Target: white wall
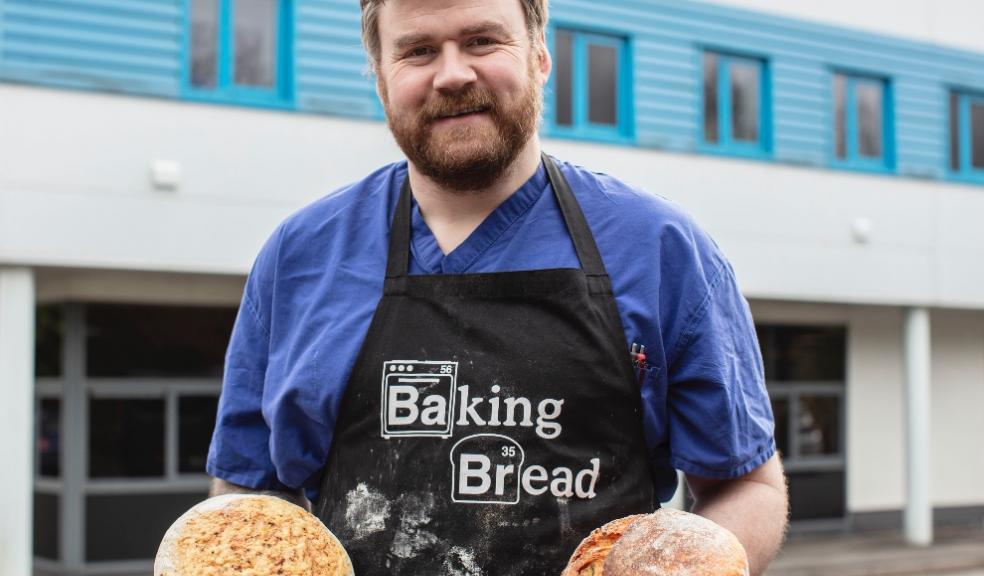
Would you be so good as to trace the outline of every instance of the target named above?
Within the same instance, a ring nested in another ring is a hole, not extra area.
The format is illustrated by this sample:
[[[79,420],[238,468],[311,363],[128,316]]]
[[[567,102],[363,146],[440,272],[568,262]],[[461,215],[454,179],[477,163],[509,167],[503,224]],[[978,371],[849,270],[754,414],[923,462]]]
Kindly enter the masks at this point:
[[[287,213],[400,155],[383,123],[0,84],[0,263],[59,267],[122,269],[242,275],[247,271],[260,245]],[[984,195],[975,187],[656,151],[562,141],[546,141],[546,151],[610,174],[678,201],[710,230],[734,263],[744,290],[750,297],[808,301],[984,307],[984,267],[966,265],[984,260]],[[147,175],[153,159],[177,161],[182,169],[181,189],[169,192],[154,190]],[[874,225],[870,243],[858,244],[851,237],[852,222],[862,216]]]
[[[729,5],[829,24],[865,30],[976,51],[984,51],[984,4],[976,0],[865,0],[861,2],[849,0],[714,0],[710,3]]]
[[[984,314],[968,312],[948,312],[936,311],[931,316],[932,352],[932,423],[931,446],[933,457],[932,491],[936,506],[963,506],[984,504]]]
[[[902,509],[905,504],[906,471],[905,464],[905,407],[903,339],[903,314],[901,309],[865,307],[853,310],[848,328],[848,489],[848,509],[854,513]]]
[[[846,409],[847,413],[847,508],[853,513],[901,510],[905,503],[905,410],[903,329],[904,311],[896,307],[848,306],[752,301],[751,306],[756,322],[833,325],[847,326],[848,332]],[[931,441],[932,474],[931,479],[932,504],[936,507],[984,506],[984,452],[980,443],[984,435],[984,314],[979,312],[932,310],[931,315],[932,344]]]

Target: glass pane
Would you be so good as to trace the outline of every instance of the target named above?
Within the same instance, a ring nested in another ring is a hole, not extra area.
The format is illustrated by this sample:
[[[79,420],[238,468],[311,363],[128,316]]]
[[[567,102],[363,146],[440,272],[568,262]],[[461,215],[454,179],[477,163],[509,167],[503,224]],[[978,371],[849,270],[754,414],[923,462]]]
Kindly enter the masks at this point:
[[[276,0],[234,0],[233,17],[234,15],[235,63],[234,76],[236,84],[253,86],[272,87],[276,76],[278,13]]]
[[[758,330],[767,380],[770,384],[788,382],[818,381],[833,382],[844,382],[846,378],[846,331],[843,327],[759,325]]]
[[[62,350],[64,334],[64,318],[63,307],[59,305],[43,305],[36,308],[35,327],[35,376],[40,377],[60,377],[62,373]]]
[[[703,62],[703,105],[704,127],[704,141],[711,143],[717,143],[719,139],[718,100],[718,58],[716,54],[705,52]]]
[[[573,126],[573,106],[572,102],[573,80],[572,65],[573,37],[569,32],[558,31],[556,36],[555,59],[556,123],[561,126]]]
[[[213,88],[216,84],[217,54],[218,0],[192,0],[191,5],[191,81],[193,86],[207,88]]]
[[[856,86],[856,91],[859,139],[859,153],[862,157],[873,158],[878,158],[882,157],[883,90],[882,85],[868,82],[858,82]]]
[[[33,551],[35,556],[53,560],[57,560],[59,556],[60,541],[59,536],[59,515],[60,499],[58,495],[35,492],[33,499]]]
[[[798,424],[798,431],[797,435],[799,456],[836,455],[840,453],[840,446],[839,433],[841,421],[840,414],[840,398],[836,396],[802,396],[799,403]]]
[[[179,421],[179,453],[178,464],[180,473],[205,473],[205,463],[215,423],[218,402],[218,398],[214,396],[181,396],[178,403]]]
[[[971,104],[972,132],[971,136],[972,144],[972,166],[976,169],[984,169],[984,102]]]
[[[93,478],[118,477],[158,477],[164,475],[164,399],[103,399],[89,398],[89,475]]]
[[[206,498],[206,493],[186,493],[182,494],[91,495],[85,498],[85,558],[87,562],[122,560],[151,560],[155,557],[162,536],[173,522],[188,509]]]
[[[595,124],[604,124],[613,126],[617,124],[617,49],[612,46],[591,44],[589,48],[589,122]]]
[[[839,74],[834,76],[834,117],[835,139],[835,154],[838,159],[844,159],[847,157],[846,134],[846,78]]]
[[[50,477],[60,477],[61,414],[61,400],[54,398],[40,399],[40,411],[38,419],[38,445],[39,471],[41,476]]]
[[[833,471],[829,472],[799,472],[787,473],[789,485],[790,509],[790,520],[798,520],[832,518],[839,518],[844,515],[846,507],[845,475],[843,471]]]
[[[87,359],[88,375],[96,377],[221,377],[225,351],[236,315],[236,308],[178,307],[126,305],[89,305],[87,309]]]
[[[961,167],[960,150],[960,97],[955,93],[951,92],[950,97],[949,116],[950,122],[950,162],[951,170],[955,171],[959,171]]]
[[[783,458],[789,454],[788,446],[789,432],[789,401],[785,398],[771,400],[775,423],[775,438],[778,450]]]
[[[730,78],[732,125],[732,136],[734,140],[757,142],[759,138],[760,71],[757,64],[733,62],[729,68]]]

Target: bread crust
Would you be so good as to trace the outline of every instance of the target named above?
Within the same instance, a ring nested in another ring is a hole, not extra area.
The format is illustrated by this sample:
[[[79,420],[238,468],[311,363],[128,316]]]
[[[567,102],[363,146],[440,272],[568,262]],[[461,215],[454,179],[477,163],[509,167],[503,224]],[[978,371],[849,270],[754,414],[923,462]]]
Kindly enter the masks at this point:
[[[633,523],[645,515],[639,514],[616,519],[592,531],[580,544],[575,550],[561,576],[603,576],[604,570],[604,561],[613,546]]]
[[[155,561],[154,576],[354,576],[351,561],[341,544],[317,518],[298,506],[272,496],[240,494],[229,494],[208,499],[191,508],[172,525],[163,538]]]
[[[747,576],[749,569],[745,550],[732,532],[714,522],[698,515],[672,509],[661,509],[634,522],[612,548],[604,563],[604,575],[609,576],[650,576],[655,574],[681,576]]]

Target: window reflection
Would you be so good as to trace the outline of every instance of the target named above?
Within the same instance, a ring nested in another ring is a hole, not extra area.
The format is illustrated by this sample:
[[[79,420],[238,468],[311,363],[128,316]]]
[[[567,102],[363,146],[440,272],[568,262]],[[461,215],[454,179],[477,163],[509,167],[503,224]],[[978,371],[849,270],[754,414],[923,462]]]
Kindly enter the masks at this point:
[[[971,137],[972,143],[972,167],[979,169],[984,169],[984,103],[975,103],[971,105],[971,127],[972,133]]]
[[[89,404],[89,476],[93,478],[122,477],[164,477],[164,399],[103,399],[91,398]]]
[[[218,398],[214,396],[181,396],[178,404],[179,426],[179,437],[178,464],[180,473],[205,473],[205,464],[210,443],[215,424],[218,402]]]
[[[236,0],[233,8],[235,44],[234,48],[235,60],[234,76],[236,84],[263,87],[272,87],[276,76],[277,34],[278,24],[276,0]]]
[[[45,398],[40,400],[40,409],[38,421],[38,444],[39,472],[41,476],[50,477],[60,477],[60,459],[62,438],[61,431],[62,422],[61,415],[61,400],[56,398]]]
[[[788,443],[789,435],[789,403],[787,399],[772,399],[772,406],[775,422],[775,431],[774,433],[778,451],[784,457],[789,454],[789,447]]]
[[[222,372],[224,355],[235,318],[236,308],[191,307],[99,304],[88,306],[86,315],[87,359],[88,376],[101,377],[219,377]]]
[[[953,171],[959,171],[961,167],[960,132],[960,99],[957,93],[951,91],[950,96],[950,166]]]
[[[713,53],[704,53],[703,82],[704,88],[703,92],[704,132],[704,140],[710,143],[717,143],[719,139],[718,98],[718,56]]]
[[[800,456],[811,456],[834,455],[840,452],[839,448],[840,402],[839,398],[830,396],[802,396],[799,403],[798,426],[798,450]]]
[[[558,125],[569,126],[573,125],[573,81],[572,70],[573,36],[567,31],[558,31],[556,36],[555,57],[556,112],[556,120]]]
[[[191,0],[191,82],[193,86],[207,88],[215,87],[217,72],[217,40],[218,0]]]
[[[732,135],[735,140],[754,142],[759,140],[759,113],[760,91],[759,66],[734,62],[730,66],[732,129]]]
[[[859,151],[861,156],[872,158],[881,158],[882,152],[883,91],[881,85],[868,82],[857,84],[856,90],[859,138]]]
[[[589,93],[589,122],[598,124],[617,125],[617,91],[616,87],[617,77],[617,50],[612,46],[589,44],[589,76],[590,80]]]
[[[835,153],[837,158],[844,159],[847,157],[846,112],[846,79],[843,75],[837,74],[834,78],[834,101],[835,123]]]

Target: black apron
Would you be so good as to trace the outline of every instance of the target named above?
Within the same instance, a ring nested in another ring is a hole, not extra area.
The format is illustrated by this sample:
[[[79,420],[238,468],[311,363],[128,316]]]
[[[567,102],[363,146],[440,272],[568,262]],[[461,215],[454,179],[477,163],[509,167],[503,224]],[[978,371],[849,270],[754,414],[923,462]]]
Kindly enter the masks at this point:
[[[548,175],[583,268],[457,275],[408,275],[411,217],[410,179],[404,183],[392,225],[384,291],[349,381],[336,423],[315,512],[350,552],[357,576],[503,575],[532,576],[559,575],[579,541],[595,528],[613,519],[658,508],[644,441],[639,389],[609,280],[591,232],[567,182],[549,157],[543,156]]]

